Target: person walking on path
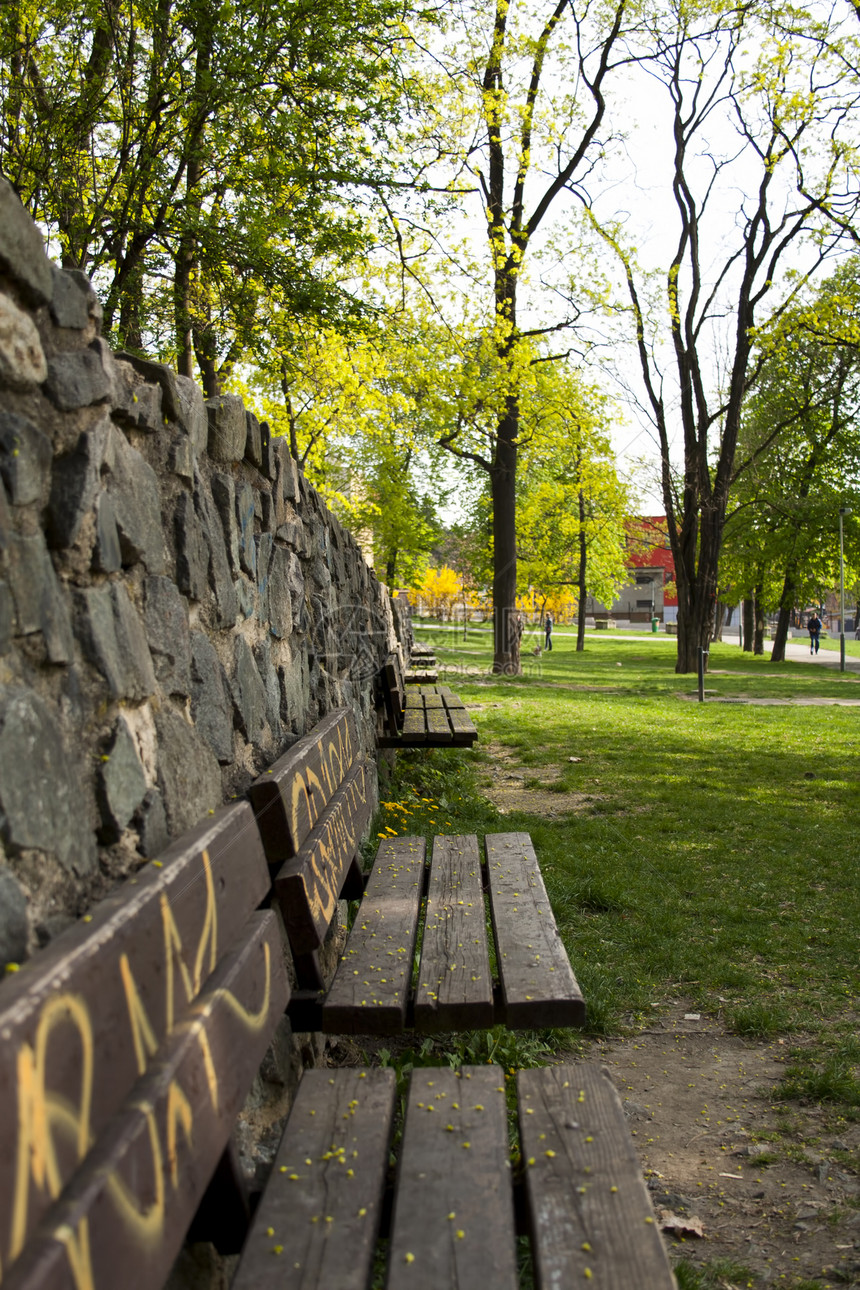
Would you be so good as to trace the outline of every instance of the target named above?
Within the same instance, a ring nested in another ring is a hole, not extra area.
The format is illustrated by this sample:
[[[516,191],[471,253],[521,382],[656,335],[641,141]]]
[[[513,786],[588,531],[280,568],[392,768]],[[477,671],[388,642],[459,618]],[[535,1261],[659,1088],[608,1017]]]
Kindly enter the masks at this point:
[[[553,622],[552,615],[548,612],[546,613],[544,626],[545,628],[545,651],[552,651],[552,634]]]
[[[810,638],[810,654],[817,654],[819,651],[820,633],[822,628],[822,623],[816,612],[815,611],[808,621],[807,627]]]

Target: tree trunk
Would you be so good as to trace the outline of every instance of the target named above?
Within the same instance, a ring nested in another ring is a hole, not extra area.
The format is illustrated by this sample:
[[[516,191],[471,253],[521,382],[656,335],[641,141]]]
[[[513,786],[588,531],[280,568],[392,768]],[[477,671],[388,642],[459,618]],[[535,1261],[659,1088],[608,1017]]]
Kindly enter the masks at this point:
[[[796,570],[793,566],[786,570],[780,602],[778,620],[770,662],[785,662],[785,649],[788,631],[790,625],[796,597]]]
[[[724,508],[716,503],[703,508],[697,525],[694,515],[691,523],[685,517],[679,537],[679,551],[676,555],[676,578],[678,589],[678,649],[676,673],[696,672],[698,668],[699,648],[707,651],[713,635],[716,609],[718,563],[724,519]]]
[[[585,506],[584,491],[579,489],[579,555],[578,578],[578,595],[579,599],[578,610],[576,652],[584,652],[587,590],[587,547],[584,528],[585,514]]]
[[[520,674],[519,651],[512,655],[512,631],[516,614],[517,555],[516,538],[516,487],[517,439],[519,428],[519,406],[517,396],[509,396],[506,411],[498,426],[495,459],[491,479],[493,514],[493,564],[494,652],[493,673]]]
[[[393,590],[395,586],[396,566],[398,551],[395,549],[390,552],[386,561],[386,582],[389,588]]]
[[[759,656],[763,655],[764,651],[764,643],[765,621],[764,614],[761,607],[763,596],[763,588],[760,586],[755,589],[754,600],[755,609],[754,632],[754,655]]]
[[[743,603],[743,652],[753,652],[754,620],[755,605],[754,598],[748,596]]]

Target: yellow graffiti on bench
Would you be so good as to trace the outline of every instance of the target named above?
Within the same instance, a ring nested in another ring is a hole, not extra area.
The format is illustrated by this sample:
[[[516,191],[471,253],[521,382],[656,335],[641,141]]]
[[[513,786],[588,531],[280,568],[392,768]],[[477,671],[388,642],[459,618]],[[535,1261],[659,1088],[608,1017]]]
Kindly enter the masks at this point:
[[[60,1140],[73,1147],[74,1169],[84,1160],[95,1140],[91,1127],[95,1050],[91,1018],[85,998],[69,991],[52,997],[42,1006],[32,1044],[24,1042],[17,1053],[18,1135],[8,1261],[14,1264],[27,1242],[31,1183],[51,1201],[57,1200],[71,1173],[64,1178],[57,1149]],[[192,1004],[218,960],[218,917],[210,858],[205,849],[200,855],[207,894],[203,922],[189,970],[180,933],[165,892],[159,894],[164,946],[165,1034],[158,1036],[141,997],[127,953],[120,954],[119,967],[138,1073],[142,1075],[164,1039],[185,1029],[199,1045],[211,1106],[218,1112],[219,1084],[205,1023],[217,1005],[227,1006],[249,1032],[257,1032],[265,1025],[271,1005],[272,973],[270,945],[264,941],[265,979],[262,1005],[252,1012],[224,987],[211,993],[203,1003]],[[115,1173],[104,1180],[119,1216],[138,1242],[145,1245],[160,1239],[165,1215],[165,1154],[172,1187],[179,1187],[177,1144],[179,1130],[191,1142],[194,1115],[191,1104],[175,1078],[168,1087],[166,1113],[166,1152],[160,1141],[154,1106],[146,1101],[129,1104],[146,1117],[156,1194],[151,1206],[141,1209],[134,1194]],[[74,1037],[66,1037],[66,1046],[77,1044],[80,1054],[80,1084],[77,1102],[48,1087],[48,1054],[52,1034],[66,1025],[73,1027]],[[88,1219],[83,1217],[76,1233],[66,1222],[57,1226],[53,1235],[64,1246],[77,1290],[93,1290]],[[177,966],[186,1007],[177,1022],[174,998]]]

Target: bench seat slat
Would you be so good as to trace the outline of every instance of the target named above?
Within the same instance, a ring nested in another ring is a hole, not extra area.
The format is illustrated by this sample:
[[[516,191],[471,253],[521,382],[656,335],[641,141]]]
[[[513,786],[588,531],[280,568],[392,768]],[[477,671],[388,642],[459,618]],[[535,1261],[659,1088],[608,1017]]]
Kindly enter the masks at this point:
[[[596,1066],[556,1067],[522,1071],[518,1074],[519,1118],[523,1158],[527,1161],[526,1185],[537,1287],[578,1286],[586,1283],[597,1290],[673,1290],[675,1282],[621,1107],[610,1078]]]
[[[415,1004],[415,1029],[427,1033],[468,1028],[484,1028],[493,1025],[493,991],[489,960],[479,855],[475,835],[461,836],[439,836],[434,839],[426,915]]]
[[[4,1277],[3,1286],[9,1290],[77,1290],[82,1286],[122,1285],[124,1290],[139,1290],[163,1283],[184,1239],[187,1228],[217,1164],[289,995],[276,916],[270,912],[252,915],[240,942],[221,962],[209,982],[96,1143],[57,1204],[49,1210],[21,1256]]]
[[[369,1284],[386,1171],[396,1095],[394,1070],[307,1070],[300,1083],[295,1102],[231,1290],[301,1290],[314,1285],[332,1290],[363,1290]]]
[[[402,730],[402,739],[416,742],[426,742],[426,725],[423,705],[419,706],[411,705],[406,708]]]
[[[5,980],[0,1001],[0,1107],[27,1106],[18,1086],[21,1063],[32,1063],[37,1087],[48,1099],[78,1108],[93,1135],[101,1131],[139,1076],[152,1048],[167,1035],[170,1010],[178,1021],[222,955],[269,889],[268,869],[250,806],[240,801],[223,808],[172,844],[153,865],[148,865],[93,908],[90,914],[58,936],[16,975]],[[29,1152],[26,1140],[27,1115],[0,1114],[0,1214],[13,1214],[20,1184],[16,1182],[19,1151]],[[29,1182],[24,1229],[29,1233],[52,1200],[48,1187]],[[0,1268],[9,1269],[9,1224],[0,1227]],[[74,1160],[61,1151],[57,1161],[63,1184],[73,1172]],[[85,1053],[96,1054],[90,1087],[83,1077]]]
[[[447,714],[449,723],[455,744],[472,744],[477,738],[477,730],[473,722],[464,709],[449,708]]]
[[[441,1287],[490,1287],[494,1290],[511,1290],[518,1285],[514,1231],[514,1221],[503,1074],[498,1066],[465,1067],[460,1071],[421,1068],[413,1071],[403,1136],[390,1244],[387,1290],[437,1290]]]
[[[294,954],[311,954],[322,945],[352,861],[358,853],[371,812],[371,800],[365,762],[357,762],[349,772],[304,843],[299,855],[285,862],[275,878],[275,889]]]
[[[585,1020],[585,1003],[557,929],[530,837],[525,833],[487,834],[485,841],[491,911],[496,940],[498,965],[507,1024],[513,1027],[582,1026]]]
[[[322,1028],[329,1033],[399,1034],[403,1031],[412,981],[412,967],[422,895],[426,848],[423,838],[395,838],[380,845],[359,912],[352,929],[333,984],[323,1006]]]

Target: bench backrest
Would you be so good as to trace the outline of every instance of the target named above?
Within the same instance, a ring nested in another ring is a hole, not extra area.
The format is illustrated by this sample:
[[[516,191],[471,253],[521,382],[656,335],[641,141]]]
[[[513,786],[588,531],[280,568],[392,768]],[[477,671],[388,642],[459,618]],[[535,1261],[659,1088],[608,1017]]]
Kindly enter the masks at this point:
[[[383,705],[388,724],[392,731],[400,730],[403,725],[406,705],[406,688],[405,679],[399,656],[395,652],[387,656],[379,675],[379,681]]]
[[[275,879],[275,890],[295,957],[313,954],[323,943],[350,870],[356,871],[359,848],[372,808],[369,771],[360,753],[354,714],[344,707],[331,713],[250,786],[249,793],[269,862],[281,865]]]
[[[159,1285],[176,1254],[289,994],[274,915],[252,913],[269,890],[269,874],[253,814],[247,803],[235,803],[209,817],[60,936],[0,988],[0,1278],[4,1285],[116,1286],[120,1266],[123,1287]],[[241,1058],[222,1046],[230,1036]]]

